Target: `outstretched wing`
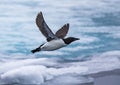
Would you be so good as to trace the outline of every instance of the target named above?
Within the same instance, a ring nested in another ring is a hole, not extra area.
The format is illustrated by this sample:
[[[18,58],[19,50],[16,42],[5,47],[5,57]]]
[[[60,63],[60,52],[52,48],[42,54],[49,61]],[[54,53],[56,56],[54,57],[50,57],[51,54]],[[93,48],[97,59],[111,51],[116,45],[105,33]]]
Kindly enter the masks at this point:
[[[42,12],[38,13],[38,14],[36,18],[36,23],[38,27],[42,34],[46,37],[47,41],[50,41],[54,39],[58,39],[57,38],[54,34],[50,29],[46,23],[43,16]]]
[[[69,24],[65,24],[62,28],[58,30],[55,34],[58,38],[63,38],[67,35],[69,28]]]

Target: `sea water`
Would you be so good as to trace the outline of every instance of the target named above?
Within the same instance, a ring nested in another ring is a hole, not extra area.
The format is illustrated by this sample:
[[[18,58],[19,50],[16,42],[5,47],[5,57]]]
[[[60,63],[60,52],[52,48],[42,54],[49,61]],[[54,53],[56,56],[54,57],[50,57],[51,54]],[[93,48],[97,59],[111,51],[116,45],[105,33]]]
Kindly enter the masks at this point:
[[[51,0],[53,1],[45,0],[1,0],[0,3],[0,65],[0,69],[1,83],[8,83],[12,84],[17,83],[22,83],[43,84],[46,80],[50,80],[56,78],[56,76],[70,74],[75,73],[79,75],[84,75],[90,72],[94,72],[103,70],[107,69],[114,69],[119,67],[120,65],[119,61],[120,57],[120,1],[118,0],[76,0],[70,1],[72,0]],[[64,25],[64,24],[69,23],[70,27],[69,31],[66,37],[70,36],[80,38],[80,40],[73,43],[68,46],[55,51],[44,51],[33,54],[30,51],[36,48],[40,45],[46,42],[45,38],[40,32],[36,25],[35,21],[37,14],[42,11],[46,22],[51,29],[54,33]],[[103,62],[105,66],[98,68]],[[32,70],[29,74],[27,71],[31,69]],[[112,66],[108,66],[112,63],[115,64]],[[17,74],[22,71],[21,75]],[[34,79],[29,77],[34,76]],[[32,68],[37,69],[33,71]],[[74,79],[77,83],[76,77]],[[101,62],[97,62],[97,60],[100,61]],[[70,70],[75,69],[72,71]],[[19,80],[14,80],[17,79]]]

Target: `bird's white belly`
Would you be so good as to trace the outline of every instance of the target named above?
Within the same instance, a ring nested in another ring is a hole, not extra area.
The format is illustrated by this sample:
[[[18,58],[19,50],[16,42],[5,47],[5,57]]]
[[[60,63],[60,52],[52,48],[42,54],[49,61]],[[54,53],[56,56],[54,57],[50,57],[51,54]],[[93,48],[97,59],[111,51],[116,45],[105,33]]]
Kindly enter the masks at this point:
[[[41,50],[44,51],[50,51],[58,49],[62,47],[66,46],[66,45],[62,39],[57,39],[59,40],[53,40],[44,44],[45,45],[41,46]]]

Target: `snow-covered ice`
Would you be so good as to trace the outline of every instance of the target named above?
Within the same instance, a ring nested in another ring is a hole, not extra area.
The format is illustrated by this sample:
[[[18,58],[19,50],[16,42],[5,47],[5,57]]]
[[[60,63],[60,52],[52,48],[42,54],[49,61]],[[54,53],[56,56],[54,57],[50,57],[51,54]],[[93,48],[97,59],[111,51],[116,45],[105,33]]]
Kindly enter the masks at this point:
[[[89,59],[82,62],[83,61],[79,62],[81,61],[76,62],[73,60],[69,62],[63,60],[63,62],[60,58],[60,61],[58,57],[58,59],[54,58],[48,59],[50,58],[45,58],[31,59],[19,60],[8,62],[10,63],[6,62],[6,63],[1,65],[0,70],[0,83],[5,84],[16,84],[14,83],[21,84],[44,84],[48,85],[47,81],[48,82],[50,82],[54,84],[57,83],[64,84],[68,84],[72,81],[69,81],[69,79],[74,80],[74,78],[76,82],[72,82],[72,84],[70,85],[74,85],[74,83],[83,83],[84,80],[84,83],[88,81],[92,81],[92,79],[89,80],[89,77],[93,77],[91,76],[88,77],[88,75],[93,74],[99,73],[100,72],[109,71],[117,69],[120,69],[120,56],[119,51],[109,51],[111,52],[106,52],[102,54],[101,55],[97,54]],[[64,81],[58,82],[58,78],[60,80],[64,79],[63,80],[66,78],[66,81]],[[82,77],[82,81],[80,80]],[[55,81],[52,80],[56,79],[55,80]],[[65,65],[62,65],[63,64]]]

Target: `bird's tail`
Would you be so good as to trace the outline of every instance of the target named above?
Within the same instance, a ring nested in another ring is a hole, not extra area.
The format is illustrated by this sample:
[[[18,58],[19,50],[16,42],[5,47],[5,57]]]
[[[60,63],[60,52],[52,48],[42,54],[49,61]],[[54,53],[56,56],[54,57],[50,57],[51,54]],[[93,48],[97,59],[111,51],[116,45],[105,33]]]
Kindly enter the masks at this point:
[[[40,51],[41,50],[39,46],[38,48],[31,50],[32,53],[35,53]]]

